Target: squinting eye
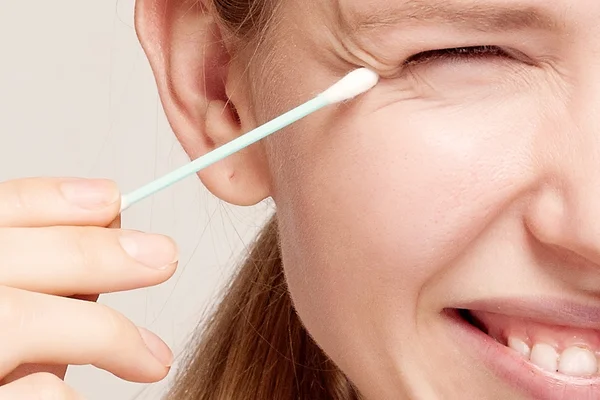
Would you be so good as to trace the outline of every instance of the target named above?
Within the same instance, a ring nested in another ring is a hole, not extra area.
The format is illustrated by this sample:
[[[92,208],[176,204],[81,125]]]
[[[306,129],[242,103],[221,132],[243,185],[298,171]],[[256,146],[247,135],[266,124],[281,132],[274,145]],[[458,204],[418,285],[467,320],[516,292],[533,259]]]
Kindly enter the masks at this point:
[[[413,66],[434,61],[464,61],[477,60],[496,57],[510,59],[515,58],[498,46],[489,46],[480,46],[453,48],[426,51],[417,54],[408,58],[404,63],[405,66]]]

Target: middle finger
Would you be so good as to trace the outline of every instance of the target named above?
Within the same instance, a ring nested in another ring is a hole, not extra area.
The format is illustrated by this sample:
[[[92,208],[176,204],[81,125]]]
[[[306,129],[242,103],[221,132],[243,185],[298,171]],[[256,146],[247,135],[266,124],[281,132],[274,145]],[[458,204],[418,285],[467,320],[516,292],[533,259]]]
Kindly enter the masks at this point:
[[[94,294],[128,290],[156,285],[163,282],[173,274],[177,260],[177,249],[175,243],[166,236],[130,231],[92,227],[46,227],[42,228],[0,228],[0,285],[32,291],[65,296]]]

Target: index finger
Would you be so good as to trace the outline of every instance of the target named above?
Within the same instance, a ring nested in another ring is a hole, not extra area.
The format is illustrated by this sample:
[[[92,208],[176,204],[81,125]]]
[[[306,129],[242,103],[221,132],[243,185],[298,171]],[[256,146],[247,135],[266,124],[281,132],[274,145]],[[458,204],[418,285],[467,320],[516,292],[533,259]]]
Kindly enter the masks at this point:
[[[120,210],[120,193],[116,184],[110,180],[98,179],[52,178],[27,178],[0,182],[0,227],[18,227],[71,226],[106,226],[116,219]]]

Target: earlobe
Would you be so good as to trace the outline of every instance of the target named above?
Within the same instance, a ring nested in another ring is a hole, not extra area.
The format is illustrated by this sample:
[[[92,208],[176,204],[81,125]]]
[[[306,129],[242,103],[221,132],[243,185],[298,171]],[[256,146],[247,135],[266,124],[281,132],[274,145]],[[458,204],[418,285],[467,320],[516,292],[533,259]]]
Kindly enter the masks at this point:
[[[219,28],[210,12],[201,1],[173,0],[136,0],[136,28],[140,41],[152,67],[162,103],[171,126],[188,155],[194,159],[239,136],[244,130],[256,126],[249,108],[251,103],[244,90],[237,85],[238,89],[232,96],[228,96],[226,88],[234,72],[229,67],[231,56],[221,37]],[[227,158],[201,172],[199,176],[209,190],[223,200],[236,205],[253,205],[270,195],[270,177],[263,147],[260,143]],[[239,116],[236,109],[243,109]]]

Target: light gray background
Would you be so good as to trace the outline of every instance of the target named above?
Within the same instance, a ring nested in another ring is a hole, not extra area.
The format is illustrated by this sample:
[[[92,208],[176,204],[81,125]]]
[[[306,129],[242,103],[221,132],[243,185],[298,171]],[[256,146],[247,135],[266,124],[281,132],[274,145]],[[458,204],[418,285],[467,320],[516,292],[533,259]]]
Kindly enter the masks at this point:
[[[151,71],[139,45],[133,27],[133,0],[0,0],[0,180],[29,176],[68,176],[107,177],[118,181],[124,191],[128,191],[185,163],[187,159],[172,134],[159,103]],[[102,297],[101,301],[122,312],[136,323],[157,332],[179,355],[183,351],[185,342],[218,289],[264,220],[272,211],[272,205],[266,202],[252,208],[236,208],[218,201],[205,190],[196,178],[191,178],[131,209],[123,216],[124,227],[167,234],[173,237],[181,247],[180,269],[172,280],[158,287]],[[72,367],[66,380],[90,400],[160,399],[170,379],[151,386],[131,384],[91,367]]]

